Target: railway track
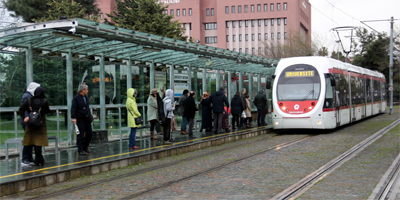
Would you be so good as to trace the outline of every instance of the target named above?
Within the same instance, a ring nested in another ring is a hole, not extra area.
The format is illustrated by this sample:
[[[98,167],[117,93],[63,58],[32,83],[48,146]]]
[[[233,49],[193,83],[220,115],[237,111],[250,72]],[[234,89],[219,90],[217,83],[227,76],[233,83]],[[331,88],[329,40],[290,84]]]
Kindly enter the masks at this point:
[[[358,154],[364,149],[371,144],[381,137],[398,124],[400,123],[400,119],[396,120],[396,121],[382,129],[363,141],[353,147],[341,155],[332,160],[307,176],[278,194],[271,198],[273,200],[294,199],[299,196],[305,192],[317,182],[321,180],[326,176],[331,173],[336,169],[349,160]],[[395,183],[395,181],[389,181],[387,186],[388,190],[384,189],[382,194],[387,193],[386,191],[390,191],[391,186],[389,184],[391,182]]]
[[[124,174],[93,182],[85,184],[85,188],[87,188],[109,182],[140,174],[153,171],[167,167],[179,164],[183,162],[197,159],[219,153],[224,151],[228,151],[238,147],[232,146],[209,152],[198,155],[160,165],[155,166],[129,173]],[[149,192],[164,188],[172,184],[186,180],[202,174],[210,172],[227,166],[241,161],[251,157],[246,157],[241,159],[230,162],[229,163],[200,172],[188,177],[186,177],[173,181],[166,183],[161,185],[139,193],[130,195],[121,199],[128,199],[136,197],[144,194]],[[77,186],[71,187],[66,189],[33,197],[27,199],[43,199],[54,198],[58,196],[66,195],[66,194],[80,190],[82,190],[82,184]],[[277,148],[283,148],[294,144],[309,138],[313,136],[308,136],[306,137],[277,145],[274,146],[256,154],[250,155],[253,157],[269,151],[271,151]],[[242,145],[250,145],[257,142],[268,140],[275,137],[280,137],[280,135],[275,135],[270,137],[267,137],[261,140],[250,141],[248,142],[242,143]]]

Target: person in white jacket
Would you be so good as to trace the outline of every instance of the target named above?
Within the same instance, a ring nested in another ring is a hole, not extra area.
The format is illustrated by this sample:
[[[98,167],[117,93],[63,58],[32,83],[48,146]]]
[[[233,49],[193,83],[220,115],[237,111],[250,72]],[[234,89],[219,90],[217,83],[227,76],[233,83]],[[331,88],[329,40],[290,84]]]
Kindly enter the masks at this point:
[[[174,94],[173,90],[169,89],[167,90],[166,91],[166,96],[163,100],[164,106],[164,111],[166,118],[166,123],[164,126],[164,143],[166,144],[170,144],[174,142],[174,140],[171,135],[171,119],[174,115],[175,105],[175,103],[173,103],[174,98]]]

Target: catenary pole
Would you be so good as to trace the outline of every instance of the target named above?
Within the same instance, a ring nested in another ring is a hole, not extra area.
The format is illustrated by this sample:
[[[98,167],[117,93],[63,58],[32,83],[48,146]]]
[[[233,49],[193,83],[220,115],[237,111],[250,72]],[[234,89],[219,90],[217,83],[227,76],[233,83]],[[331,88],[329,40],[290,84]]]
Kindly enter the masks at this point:
[[[394,91],[393,84],[393,49],[393,29],[394,19],[392,15],[390,23],[390,54],[389,71],[389,87],[391,87],[392,88],[390,92],[390,115],[394,114],[393,113],[393,89]]]

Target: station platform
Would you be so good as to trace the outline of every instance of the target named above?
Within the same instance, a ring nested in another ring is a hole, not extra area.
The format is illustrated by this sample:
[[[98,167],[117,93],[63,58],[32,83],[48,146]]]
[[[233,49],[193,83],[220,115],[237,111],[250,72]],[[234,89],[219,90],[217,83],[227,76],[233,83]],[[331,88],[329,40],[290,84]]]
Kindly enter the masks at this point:
[[[45,162],[45,166],[31,166],[21,165],[21,160],[18,156],[13,158],[5,159],[0,160],[0,196],[8,195],[73,179],[83,176],[91,175],[135,164],[139,162],[145,162],[162,158],[194,151],[205,148],[219,145],[266,134],[272,130],[272,125],[237,130],[227,133],[217,134],[210,132],[193,132],[197,139],[189,139],[188,135],[181,135],[180,132],[173,132],[173,137],[176,142],[166,145],[161,142],[162,137],[157,141],[151,141],[150,139],[137,141],[136,144],[141,148],[136,150],[129,150],[128,145],[128,140],[116,141],[89,146],[90,154],[84,155],[79,155],[76,147],[63,149],[59,149],[59,152],[52,151],[44,153]]]

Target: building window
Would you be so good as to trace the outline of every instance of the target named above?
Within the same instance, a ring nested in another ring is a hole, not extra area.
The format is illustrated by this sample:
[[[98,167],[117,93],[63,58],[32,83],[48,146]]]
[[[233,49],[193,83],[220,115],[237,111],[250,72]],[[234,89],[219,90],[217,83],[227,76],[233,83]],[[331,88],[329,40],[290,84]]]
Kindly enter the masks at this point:
[[[193,23],[189,23],[189,30],[192,30],[192,25],[191,24]]]
[[[287,3],[284,3],[283,5],[283,9],[286,10],[287,10]]]
[[[248,11],[248,6],[246,4],[244,7],[244,12],[247,13]]]
[[[189,16],[192,16],[192,10],[193,9],[189,8]]]
[[[279,17],[277,20],[277,25],[280,26],[281,24],[281,19]]]
[[[242,48],[239,48],[239,53],[242,53]]]
[[[168,10],[166,10],[164,11],[165,15],[168,15]]]
[[[232,40],[234,43],[236,40],[236,38],[234,34]]]
[[[214,16],[214,8],[211,8],[211,16]]]
[[[246,48],[245,51],[246,54],[248,54],[248,48]]]
[[[274,33],[271,33],[271,40],[274,40]]]
[[[254,12],[254,5],[251,5],[251,12]]]
[[[226,28],[229,28],[229,21],[226,21]]]
[[[103,14],[102,12],[100,15],[100,19],[103,20],[104,19]]]
[[[261,33],[258,33],[258,41],[261,41]]]
[[[242,21],[240,19],[239,23],[239,27],[242,27]]]
[[[255,41],[255,34],[252,34],[252,41]]]
[[[233,47],[233,51],[236,51],[235,47],[234,49]]]
[[[261,54],[261,47],[258,48],[258,53]]]
[[[229,6],[226,6],[225,9],[225,13],[228,14],[229,14]]]
[[[277,37],[278,40],[280,40],[281,36],[280,32],[278,32]]]
[[[277,11],[280,11],[280,3],[277,3]]]
[[[210,14],[210,13],[209,9],[206,9],[206,16],[209,16]]]
[[[284,18],[284,25],[287,25],[287,18]]]
[[[174,10],[172,8],[170,11],[170,15],[174,15]]]
[[[259,18],[258,23],[259,28],[261,25],[261,20]]]
[[[186,16],[186,9],[182,9],[182,15],[185,16]]]
[[[284,39],[287,39],[287,32],[284,32]]]
[[[274,19],[271,19],[271,26],[274,26]]]
[[[264,11],[267,11],[268,5],[266,4],[264,4]]]
[[[257,11],[260,12],[261,10],[261,4],[258,4],[257,7]]]
[[[229,35],[226,35],[226,42],[229,42]]]
[[[267,40],[268,36],[267,38],[268,34],[269,33],[265,33],[264,38],[264,40]]]
[[[242,6],[238,6],[238,13],[241,13],[242,11]]]
[[[251,22],[252,27],[254,27],[255,23],[254,19],[253,21],[252,19]]]
[[[270,11],[273,11],[274,9],[274,4],[270,4]]]
[[[235,13],[235,6],[232,6],[231,10],[232,8],[232,11],[230,12]]]
[[[232,28],[235,28],[235,21],[232,21]]]
[[[239,41],[242,41],[242,34],[239,34]]]
[[[217,28],[217,23],[206,23],[205,26],[205,30],[216,30]]]
[[[245,20],[245,27],[248,27],[248,20]]]
[[[217,43],[217,37],[215,36],[213,37],[206,37],[205,39],[205,43],[208,44]]]
[[[254,56],[255,52],[255,48],[252,48],[252,53]]]
[[[180,16],[180,9],[177,9],[176,11],[176,15],[179,16]]]
[[[245,34],[245,41],[248,41],[248,34]]]

